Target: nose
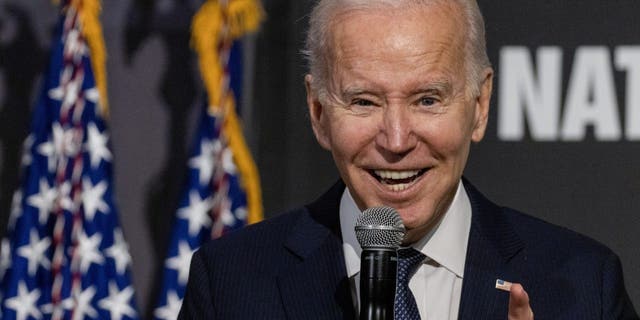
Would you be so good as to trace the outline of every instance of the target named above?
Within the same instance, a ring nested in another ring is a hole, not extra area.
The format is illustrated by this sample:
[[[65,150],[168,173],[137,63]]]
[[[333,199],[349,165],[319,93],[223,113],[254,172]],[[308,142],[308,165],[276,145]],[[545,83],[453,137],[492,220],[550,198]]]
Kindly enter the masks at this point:
[[[410,112],[406,106],[395,105],[391,105],[386,108],[384,114],[380,129],[376,137],[376,144],[384,153],[395,156],[403,156],[412,151],[416,146],[417,142],[417,138],[413,129],[413,123]]]

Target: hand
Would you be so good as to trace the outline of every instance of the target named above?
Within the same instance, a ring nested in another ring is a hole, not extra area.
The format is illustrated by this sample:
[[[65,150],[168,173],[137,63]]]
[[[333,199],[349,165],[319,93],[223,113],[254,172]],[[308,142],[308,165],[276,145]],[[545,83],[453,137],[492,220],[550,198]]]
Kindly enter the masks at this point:
[[[508,320],[534,320],[534,315],[529,302],[529,297],[521,284],[515,283],[511,285],[510,294]]]

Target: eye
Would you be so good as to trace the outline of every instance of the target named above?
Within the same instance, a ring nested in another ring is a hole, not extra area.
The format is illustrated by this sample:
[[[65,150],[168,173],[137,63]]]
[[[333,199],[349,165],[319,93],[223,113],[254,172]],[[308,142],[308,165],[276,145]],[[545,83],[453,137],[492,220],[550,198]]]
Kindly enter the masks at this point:
[[[423,97],[419,99],[419,104],[423,106],[432,106],[436,104],[438,102],[437,99],[436,99],[432,97]]]
[[[372,101],[365,99],[355,99],[352,101],[352,105],[364,107],[371,106],[375,105],[374,104]]]

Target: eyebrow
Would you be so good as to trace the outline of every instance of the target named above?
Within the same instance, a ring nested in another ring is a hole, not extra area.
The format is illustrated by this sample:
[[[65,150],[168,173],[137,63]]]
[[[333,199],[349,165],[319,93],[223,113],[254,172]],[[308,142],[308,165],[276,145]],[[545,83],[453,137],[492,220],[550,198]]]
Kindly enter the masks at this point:
[[[345,97],[350,97],[362,94],[371,94],[376,95],[377,91],[376,90],[366,89],[362,87],[358,86],[354,86],[352,87],[348,87],[343,90],[342,95],[347,96]]]
[[[425,93],[439,93],[443,95],[449,95],[453,90],[453,86],[449,80],[445,79],[437,79],[435,80],[428,80],[418,85],[413,89],[408,92],[409,95],[415,95]],[[379,89],[373,88],[366,88],[359,86],[354,85],[350,87],[345,88],[341,93],[342,97],[346,98],[350,98],[359,95],[363,94],[380,95],[382,94]]]
[[[416,89],[411,91],[409,94],[414,95],[427,92],[438,92],[444,95],[450,94],[453,90],[453,87],[450,81],[444,80],[436,80],[434,81],[430,81],[420,86]]]

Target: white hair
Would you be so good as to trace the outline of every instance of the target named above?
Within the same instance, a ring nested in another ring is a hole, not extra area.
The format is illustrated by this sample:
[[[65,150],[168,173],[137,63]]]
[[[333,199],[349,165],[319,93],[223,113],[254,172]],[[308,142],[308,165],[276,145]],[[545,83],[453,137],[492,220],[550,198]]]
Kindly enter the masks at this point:
[[[427,5],[435,3],[457,3],[462,9],[468,37],[465,42],[465,63],[467,82],[467,88],[470,94],[477,96],[480,90],[480,86],[484,78],[484,70],[491,66],[486,50],[485,30],[483,17],[475,0],[319,0],[313,9],[310,18],[309,28],[303,53],[307,58],[309,65],[309,72],[313,77],[312,90],[322,95],[326,93],[329,69],[331,63],[330,40],[330,30],[332,26],[332,19],[340,13],[353,9],[371,9],[383,7],[401,8],[410,5]]]

